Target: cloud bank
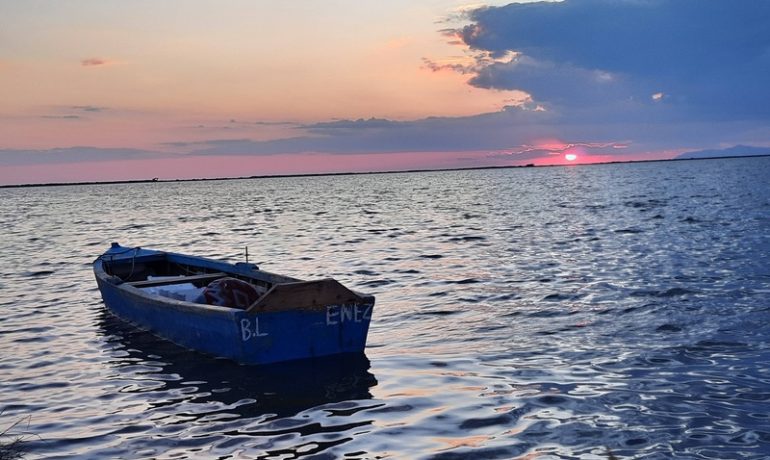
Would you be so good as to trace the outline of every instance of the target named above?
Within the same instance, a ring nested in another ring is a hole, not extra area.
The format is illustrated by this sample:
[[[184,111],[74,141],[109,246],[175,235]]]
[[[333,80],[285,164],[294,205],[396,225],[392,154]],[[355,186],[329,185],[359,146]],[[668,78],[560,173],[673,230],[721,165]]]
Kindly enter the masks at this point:
[[[478,87],[496,89],[518,89],[530,93],[535,100],[567,110],[578,107],[623,105],[625,111],[634,108],[634,115],[657,104],[667,106],[671,116],[681,119],[767,119],[770,115],[770,86],[766,82],[770,68],[770,3],[764,0],[568,0],[561,2],[545,2],[481,8],[468,13],[471,23],[453,32],[472,50],[479,52],[477,59],[498,58],[495,62],[478,65],[469,83]]]

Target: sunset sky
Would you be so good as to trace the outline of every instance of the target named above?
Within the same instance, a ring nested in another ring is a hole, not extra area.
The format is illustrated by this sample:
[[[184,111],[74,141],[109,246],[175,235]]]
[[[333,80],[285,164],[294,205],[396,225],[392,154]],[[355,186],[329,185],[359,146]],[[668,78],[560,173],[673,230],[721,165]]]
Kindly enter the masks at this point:
[[[568,0],[561,2],[466,2],[447,0],[352,0],[271,2],[252,0],[85,0],[53,1],[0,1],[0,184],[160,178],[164,179],[297,173],[393,170],[671,158],[685,151],[728,148],[738,144],[770,148],[770,2],[763,0]]]

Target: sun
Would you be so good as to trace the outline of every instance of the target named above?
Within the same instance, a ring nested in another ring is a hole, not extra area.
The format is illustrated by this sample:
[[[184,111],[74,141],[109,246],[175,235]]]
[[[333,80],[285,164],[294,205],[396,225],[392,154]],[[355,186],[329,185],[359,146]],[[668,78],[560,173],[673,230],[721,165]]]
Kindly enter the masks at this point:
[[[577,159],[577,155],[573,153],[568,153],[564,155],[566,160],[571,162],[576,160]]]

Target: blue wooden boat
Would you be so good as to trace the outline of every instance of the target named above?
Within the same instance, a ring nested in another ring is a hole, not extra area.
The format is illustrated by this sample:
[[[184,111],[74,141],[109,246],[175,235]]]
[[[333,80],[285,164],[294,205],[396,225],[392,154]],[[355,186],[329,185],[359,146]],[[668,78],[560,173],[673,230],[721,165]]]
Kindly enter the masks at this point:
[[[305,281],[260,270],[255,264],[243,263],[232,264],[205,258],[135,247],[124,247],[115,243],[93,262],[94,274],[105,305],[115,315],[180,345],[218,357],[227,358],[243,364],[264,364],[348,353],[363,353],[375,300],[373,296],[352,291],[333,279]],[[222,295],[223,286],[236,286],[236,290],[227,295]]]

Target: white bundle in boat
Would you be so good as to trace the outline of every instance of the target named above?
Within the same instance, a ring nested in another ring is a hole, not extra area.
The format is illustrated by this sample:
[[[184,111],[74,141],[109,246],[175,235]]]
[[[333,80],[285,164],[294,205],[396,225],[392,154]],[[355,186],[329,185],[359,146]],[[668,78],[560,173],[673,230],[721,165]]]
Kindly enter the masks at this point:
[[[189,283],[183,283],[159,286],[155,286],[142,288],[145,292],[177,300],[199,303],[206,303],[203,294],[204,288],[197,288],[194,284],[187,282]],[[153,276],[149,276],[147,280],[160,280],[175,277]]]

